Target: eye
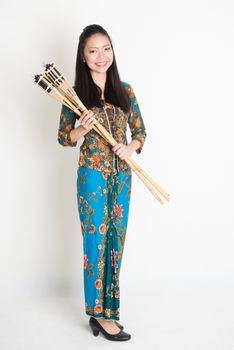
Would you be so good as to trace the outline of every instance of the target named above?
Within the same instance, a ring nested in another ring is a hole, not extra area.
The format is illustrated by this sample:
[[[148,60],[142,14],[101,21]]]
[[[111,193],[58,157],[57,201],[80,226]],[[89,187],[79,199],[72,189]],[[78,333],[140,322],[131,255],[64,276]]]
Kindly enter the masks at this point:
[[[104,50],[110,50],[110,47],[109,47]]]

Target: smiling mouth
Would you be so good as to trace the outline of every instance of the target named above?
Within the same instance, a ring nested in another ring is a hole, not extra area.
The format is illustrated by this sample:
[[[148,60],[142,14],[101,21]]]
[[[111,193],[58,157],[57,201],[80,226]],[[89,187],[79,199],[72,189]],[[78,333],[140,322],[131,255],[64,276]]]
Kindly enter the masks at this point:
[[[101,67],[106,65],[108,63],[106,62],[102,63],[96,63],[97,66]]]

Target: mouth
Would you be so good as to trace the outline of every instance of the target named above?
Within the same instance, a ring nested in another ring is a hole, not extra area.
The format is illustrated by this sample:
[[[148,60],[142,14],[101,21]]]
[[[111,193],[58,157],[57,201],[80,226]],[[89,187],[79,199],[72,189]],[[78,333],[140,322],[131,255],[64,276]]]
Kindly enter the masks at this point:
[[[94,63],[99,67],[103,67],[107,65],[107,62],[102,62],[98,63]]]

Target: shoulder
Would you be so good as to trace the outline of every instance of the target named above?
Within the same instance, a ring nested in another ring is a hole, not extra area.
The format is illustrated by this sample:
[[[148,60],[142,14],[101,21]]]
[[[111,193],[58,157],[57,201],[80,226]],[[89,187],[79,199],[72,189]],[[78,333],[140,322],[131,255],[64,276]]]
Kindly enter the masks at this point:
[[[121,82],[122,86],[125,88],[129,95],[131,95],[132,91],[132,87],[129,83],[122,81]]]
[[[121,82],[122,86],[129,89],[130,87],[131,89],[131,85],[129,83],[122,81]]]
[[[121,81],[122,85],[126,90],[129,96],[131,101],[133,101],[135,98],[135,94],[133,89],[131,85],[132,84],[126,83],[128,82]]]
[[[127,91],[130,98],[132,98],[134,94],[133,88],[132,88],[131,84],[127,83],[128,82],[121,81],[122,85],[126,90]]]

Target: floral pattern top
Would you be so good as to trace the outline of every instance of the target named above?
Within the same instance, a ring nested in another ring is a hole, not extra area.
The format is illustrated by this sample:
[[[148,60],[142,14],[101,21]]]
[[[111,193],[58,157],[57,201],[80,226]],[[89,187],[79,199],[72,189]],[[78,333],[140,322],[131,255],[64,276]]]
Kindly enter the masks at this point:
[[[136,151],[139,154],[142,150],[146,136],[145,126],[135,94],[131,85],[125,82],[122,82],[128,93],[131,103],[130,113],[123,111],[120,107],[107,103],[102,107],[92,107],[91,109],[94,113],[98,122],[104,126],[118,143],[128,144],[126,134],[128,124],[131,132],[131,140],[135,139],[140,141],[141,145]],[[117,156],[112,150],[112,146],[92,128],[88,133],[84,135],[84,140],[80,148],[79,166],[83,166],[97,170],[109,172],[114,170],[117,163],[118,171],[129,168],[128,164]],[[73,111],[66,106],[62,104],[58,132],[58,142],[63,146],[68,146],[75,147],[78,141],[71,143],[70,132],[75,126],[76,120],[78,117]]]

